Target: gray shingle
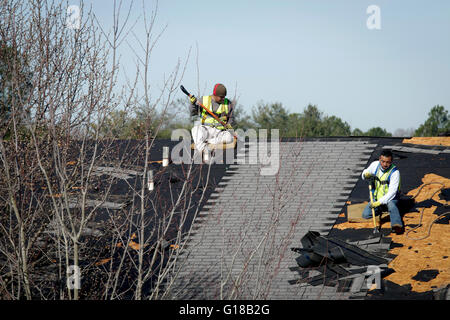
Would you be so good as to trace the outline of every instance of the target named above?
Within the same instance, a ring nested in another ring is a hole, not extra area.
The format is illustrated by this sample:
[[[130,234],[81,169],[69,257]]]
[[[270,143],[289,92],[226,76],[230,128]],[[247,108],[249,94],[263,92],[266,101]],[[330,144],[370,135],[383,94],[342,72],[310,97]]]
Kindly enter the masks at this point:
[[[243,299],[347,299],[352,293],[337,292],[337,288],[325,286],[312,287],[297,284],[291,285],[288,281],[299,277],[298,273],[289,269],[296,266],[295,258],[299,255],[289,249],[300,245],[300,239],[310,230],[318,231],[323,235],[327,235],[337,218],[339,207],[343,206],[359,176],[358,172],[366,164],[375,145],[363,141],[322,141],[288,142],[280,143],[280,167],[277,174],[272,176],[259,176],[261,165],[245,163],[229,166],[234,173],[221,182],[213,194],[218,199],[210,200],[205,207],[199,230],[190,240],[190,248],[184,265],[172,288],[173,297],[191,299],[214,299],[220,297],[229,298],[234,286],[234,298]]]

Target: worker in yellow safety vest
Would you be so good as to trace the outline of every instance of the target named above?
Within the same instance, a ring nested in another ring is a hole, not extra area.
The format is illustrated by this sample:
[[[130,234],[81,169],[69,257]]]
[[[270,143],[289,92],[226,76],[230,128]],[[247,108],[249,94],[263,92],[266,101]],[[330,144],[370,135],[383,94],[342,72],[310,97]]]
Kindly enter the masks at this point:
[[[200,116],[197,122],[196,122],[191,130],[196,150],[200,153],[207,150],[206,145],[209,143],[213,144],[230,143],[234,142],[234,137],[232,133],[227,130],[231,128],[233,108],[233,104],[230,100],[226,98],[227,91],[225,85],[218,83],[214,86],[212,95],[204,96],[199,99],[199,101],[193,96],[190,97],[191,106],[190,111],[192,116]],[[209,110],[219,117],[220,120],[225,123],[225,127],[218,121],[199,106],[198,101]]]
[[[397,167],[393,163],[393,155],[391,151],[387,149],[383,149],[379,158],[379,160],[372,162],[369,167],[363,170],[362,177],[364,179],[372,179],[374,182],[374,187],[372,190],[373,202],[368,204],[365,208],[362,215],[366,219],[371,219],[372,215],[371,208],[375,209],[376,214],[380,214],[387,209],[390,217],[392,231],[397,234],[401,234],[404,232],[404,228],[398,207],[398,200],[400,193],[400,173]]]

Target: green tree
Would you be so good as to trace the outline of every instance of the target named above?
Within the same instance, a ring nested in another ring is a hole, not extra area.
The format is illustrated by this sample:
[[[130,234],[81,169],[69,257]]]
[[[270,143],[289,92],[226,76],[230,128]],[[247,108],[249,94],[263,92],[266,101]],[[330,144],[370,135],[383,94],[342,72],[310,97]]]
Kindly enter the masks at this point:
[[[301,135],[301,121],[302,119],[301,114],[297,113],[290,113],[287,125],[285,132],[285,137],[300,137]]]
[[[309,104],[304,110],[304,111],[300,116],[299,123],[302,135],[306,137],[321,136],[347,136],[351,134],[350,125],[338,117],[325,115],[320,111],[316,105]]]
[[[102,137],[112,137],[118,139],[145,139],[147,133],[151,137],[166,139],[170,139],[174,129],[183,128],[190,130],[191,126],[188,105],[184,99],[179,99],[174,101],[166,108],[157,108],[153,106],[138,106],[132,112],[121,110],[117,110],[110,113],[106,119],[106,124],[102,126],[100,131]]]
[[[322,135],[327,136],[349,136],[351,133],[350,125],[346,122],[335,116],[327,116],[322,122]]]
[[[280,129],[280,136],[283,137],[288,130],[289,114],[287,110],[283,107],[281,103],[277,103],[269,104],[260,102],[257,106],[252,109],[252,113],[251,120],[255,125],[255,129],[267,129],[269,134],[271,129]]]
[[[448,112],[444,107],[445,106],[436,105],[428,112],[428,118],[415,132],[414,136],[437,136],[441,134],[450,133],[450,123],[449,119]]]
[[[252,121],[251,118],[245,111],[241,105],[239,105],[234,108],[233,113],[233,122],[232,124],[233,128],[237,129],[241,129],[245,131],[256,126],[255,125]]]
[[[368,136],[385,137],[391,137],[392,135],[392,134],[388,132],[384,129],[380,127],[374,127],[370,129],[363,135]]]
[[[364,136],[364,132],[358,128],[356,128],[352,131],[351,135],[354,136]]]
[[[328,116],[323,114],[316,105],[309,104],[301,113],[290,113],[283,107],[281,103],[267,104],[261,103],[253,109],[251,121],[253,122],[256,129],[263,128],[268,130],[275,128],[280,130],[280,137],[303,137],[326,136],[347,136],[351,134],[350,125],[341,119],[335,116]]]
[[[309,104],[304,110],[300,117],[300,124],[301,136],[308,137],[317,136],[321,136],[323,127],[322,124],[322,112],[318,109],[316,105]]]

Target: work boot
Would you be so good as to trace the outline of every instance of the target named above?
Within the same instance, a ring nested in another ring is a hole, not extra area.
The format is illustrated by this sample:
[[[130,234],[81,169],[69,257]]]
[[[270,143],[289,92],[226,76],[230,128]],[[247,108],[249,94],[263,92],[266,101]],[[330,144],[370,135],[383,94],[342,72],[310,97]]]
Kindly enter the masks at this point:
[[[404,227],[400,225],[393,225],[392,227],[392,231],[396,233],[398,235],[403,234],[404,232]]]

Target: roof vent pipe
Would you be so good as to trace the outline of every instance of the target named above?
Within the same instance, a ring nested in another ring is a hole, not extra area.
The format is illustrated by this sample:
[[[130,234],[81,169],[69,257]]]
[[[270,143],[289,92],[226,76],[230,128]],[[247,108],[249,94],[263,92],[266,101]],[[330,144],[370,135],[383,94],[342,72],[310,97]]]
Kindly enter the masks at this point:
[[[148,179],[148,189],[149,191],[153,191],[154,189],[153,171],[154,170],[149,170],[148,173],[147,177]]]
[[[169,162],[169,147],[165,146],[164,148],[163,146],[163,155],[162,166],[164,167],[168,166]]]

